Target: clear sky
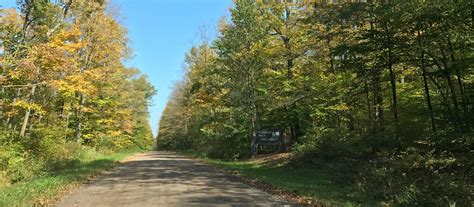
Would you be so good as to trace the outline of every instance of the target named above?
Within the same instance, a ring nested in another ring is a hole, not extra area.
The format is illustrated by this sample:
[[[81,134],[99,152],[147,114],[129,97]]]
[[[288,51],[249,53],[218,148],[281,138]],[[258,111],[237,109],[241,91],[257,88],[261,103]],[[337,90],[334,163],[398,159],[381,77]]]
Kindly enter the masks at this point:
[[[229,15],[228,9],[231,4],[231,0],[110,0],[121,9],[121,17],[120,21],[129,30],[130,45],[136,56],[125,64],[136,67],[149,76],[151,82],[159,92],[154,98],[153,105],[150,109],[150,115],[152,127],[155,135],[161,113],[165,106],[173,83],[181,78],[183,70],[184,55],[192,45],[199,42],[201,31],[205,28],[208,39],[212,40],[216,33],[216,27],[221,17]],[[4,8],[16,7],[16,0],[0,0],[0,5]]]

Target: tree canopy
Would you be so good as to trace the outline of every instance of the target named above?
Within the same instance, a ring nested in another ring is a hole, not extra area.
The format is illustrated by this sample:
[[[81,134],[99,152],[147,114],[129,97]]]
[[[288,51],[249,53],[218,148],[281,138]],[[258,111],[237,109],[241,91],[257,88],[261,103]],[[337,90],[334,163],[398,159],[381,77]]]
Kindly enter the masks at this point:
[[[116,21],[115,11],[104,0],[44,1],[23,0],[18,2],[18,9],[0,9],[0,100],[0,170],[14,182],[22,180],[24,176],[20,173],[13,172],[18,168],[29,168],[27,160],[32,159],[56,162],[67,159],[68,154],[81,147],[87,147],[99,150],[114,151],[135,148],[148,149],[153,142],[148,116],[148,108],[152,97],[157,92],[149,82],[147,76],[140,73],[138,69],[125,67],[124,61],[130,57],[131,51],[128,47],[127,30]]]
[[[354,169],[349,178],[373,196],[404,205],[418,203],[444,205],[450,203],[467,204],[472,201],[469,192],[472,187],[472,158],[473,99],[474,21],[472,1],[429,1],[234,1],[229,20],[223,20],[219,25],[219,36],[211,43],[202,43],[191,48],[186,57],[186,74],[182,81],[178,82],[161,118],[157,140],[157,148],[199,152],[214,158],[237,159],[250,157],[250,147],[254,131],[272,127],[283,129],[290,144],[290,149],[308,164],[317,159],[327,159],[333,162],[344,161]]]

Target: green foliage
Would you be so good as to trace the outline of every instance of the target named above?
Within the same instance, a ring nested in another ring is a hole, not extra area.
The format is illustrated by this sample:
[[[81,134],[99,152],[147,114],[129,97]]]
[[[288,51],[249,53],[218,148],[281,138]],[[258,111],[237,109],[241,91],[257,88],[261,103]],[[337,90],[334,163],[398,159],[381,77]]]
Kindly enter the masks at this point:
[[[0,206],[48,206],[53,204],[65,190],[71,189],[77,184],[85,181],[91,177],[99,174],[105,170],[109,169],[117,164],[121,160],[130,155],[137,152],[137,150],[130,150],[121,152],[109,153],[105,153],[99,152],[92,148],[80,146],[76,144],[77,145],[70,148],[78,148],[81,150],[75,150],[74,158],[68,162],[68,164],[56,171],[50,171],[44,175],[28,180],[28,182],[21,182],[13,184],[7,187],[0,187]]]
[[[177,85],[161,118],[157,140],[158,148],[197,152],[215,158],[230,160],[249,157],[250,146],[253,131],[268,127],[282,129],[299,166],[323,168],[334,182],[343,185],[356,185],[374,199],[404,206],[418,205],[443,206],[454,204],[465,206],[472,204],[472,141],[474,117],[473,77],[474,55],[472,1],[427,1],[318,1],[314,2],[298,1],[257,2],[234,1],[229,22],[223,21],[219,24],[220,33],[214,42],[201,44],[190,49],[186,57],[186,75]]]
[[[2,185],[7,185],[11,182],[16,182],[33,178],[41,173],[42,167],[42,163],[33,159],[32,160],[32,156],[26,153],[21,153],[21,147],[17,146],[6,145],[2,147],[1,159],[2,163],[2,175],[3,181]]]
[[[385,137],[381,136],[374,139],[365,138],[361,140],[347,139],[336,139],[334,134],[328,133],[325,137],[321,137],[317,143],[308,141],[296,147],[295,152],[296,157],[293,163],[298,168],[311,166],[324,171],[333,182],[343,186],[357,185],[358,189],[368,195],[375,200],[382,200],[399,205],[433,205],[452,203],[462,206],[469,205],[472,201],[467,196],[472,188],[471,182],[473,178],[470,174],[473,165],[468,150],[472,145],[472,139],[466,138],[473,135],[459,135],[447,138],[445,133],[430,134],[429,136],[418,139],[415,144],[403,151],[397,151],[387,145],[382,148],[378,147],[376,152],[372,141],[368,142],[364,140],[386,140],[390,141],[391,137]]]
[[[223,161],[206,159],[203,161],[214,164],[229,170],[236,171],[242,175],[254,179],[265,182],[284,189],[289,192],[302,196],[310,197],[319,202],[332,206],[379,206],[383,203],[375,201],[366,195],[364,191],[359,190],[356,184],[344,185],[332,182],[331,175],[321,168],[315,168],[310,165],[297,167],[292,164],[286,164],[281,166],[261,165],[255,164],[251,162],[239,161]]]
[[[124,67],[124,60],[130,56],[130,50],[127,46],[126,30],[116,20],[103,1],[65,1],[18,1],[18,9],[0,9],[0,47],[5,48],[0,54],[0,186],[16,185],[16,184],[59,172],[86,160],[90,152],[95,160],[97,155],[129,150],[148,149],[152,146],[153,140],[148,118],[148,107],[156,91],[146,76],[140,73],[138,69]],[[60,188],[61,181],[54,181],[55,188]]]
[[[435,142],[429,141],[432,139],[447,139],[445,135],[433,134],[431,138],[430,140],[419,140],[416,145],[389,159],[382,160],[372,165],[368,165],[365,174],[360,175],[361,187],[373,196],[390,200],[401,205],[417,204],[418,205],[431,205],[443,203],[448,203],[466,206],[473,202],[470,198],[466,196],[472,188],[472,182],[473,178],[468,172],[472,170],[472,159],[465,155],[472,146],[472,138],[470,142],[464,137],[450,137],[448,141],[452,144],[443,144],[435,150],[428,145],[439,144],[444,141],[438,140]],[[457,144],[452,140],[458,140],[462,142]],[[450,149],[442,149],[446,147]]]
[[[1,186],[8,185],[12,182],[16,182],[33,178],[36,176],[41,174],[43,163],[39,160],[35,160],[32,154],[28,152],[24,146],[12,139],[12,136],[17,134],[1,133],[0,136],[0,172],[2,177],[1,182],[2,180]]]

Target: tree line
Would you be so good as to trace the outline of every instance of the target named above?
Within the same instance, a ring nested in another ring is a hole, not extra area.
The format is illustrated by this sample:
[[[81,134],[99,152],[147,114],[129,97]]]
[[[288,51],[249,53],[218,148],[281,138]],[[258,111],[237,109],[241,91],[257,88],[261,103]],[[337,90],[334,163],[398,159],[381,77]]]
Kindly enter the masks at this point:
[[[29,169],[29,160],[39,160],[54,163],[67,159],[68,155],[83,147],[112,151],[134,148],[147,148],[153,144],[148,118],[148,106],[152,97],[156,92],[146,76],[140,73],[139,69],[125,67],[124,61],[131,57],[131,51],[128,47],[127,30],[116,20],[118,11],[102,0],[78,0],[50,1],[20,0],[17,8],[0,10],[0,112],[0,161],[1,173],[12,182],[27,178],[15,170]]]
[[[236,1],[230,9],[231,17],[218,23],[219,34],[213,42],[203,42],[191,48],[186,56],[185,77],[176,84],[161,118],[157,140],[157,148],[199,152],[212,158],[237,159],[249,157],[252,135],[255,130],[277,127],[284,130],[290,142],[290,150],[305,163],[322,164],[336,166],[332,174],[342,174],[345,180],[356,183],[375,198],[385,199],[400,204],[468,203],[472,202],[469,192],[472,187],[472,147],[473,110],[474,6],[472,1],[409,0],[395,1]]]

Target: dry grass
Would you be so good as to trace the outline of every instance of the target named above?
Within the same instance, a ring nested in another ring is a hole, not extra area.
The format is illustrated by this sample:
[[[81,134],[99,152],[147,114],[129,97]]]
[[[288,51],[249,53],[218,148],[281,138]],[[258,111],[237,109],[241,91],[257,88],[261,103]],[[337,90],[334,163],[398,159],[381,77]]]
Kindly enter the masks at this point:
[[[252,159],[247,160],[244,162],[248,162],[248,164],[256,165],[257,166],[276,167],[283,166],[289,163],[294,157],[295,156],[291,153],[273,153],[275,154],[271,154],[259,155]]]

